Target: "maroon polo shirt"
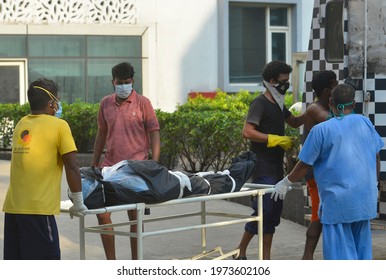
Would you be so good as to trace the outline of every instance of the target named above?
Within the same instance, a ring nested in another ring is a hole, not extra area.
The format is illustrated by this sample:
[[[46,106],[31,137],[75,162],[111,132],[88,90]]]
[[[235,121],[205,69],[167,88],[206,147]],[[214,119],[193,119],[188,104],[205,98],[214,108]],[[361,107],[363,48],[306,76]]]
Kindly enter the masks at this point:
[[[122,160],[143,160],[148,159],[149,150],[150,148],[149,133],[160,129],[158,121],[155,112],[149,99],[143,96],[138,94],[133,90],[129,98],[120,104],[115,101],[115,93],[104,97],[101,101],[98,116],[98,126],[102,128],[107,128],[106,152],[101,166],[110,166]]]

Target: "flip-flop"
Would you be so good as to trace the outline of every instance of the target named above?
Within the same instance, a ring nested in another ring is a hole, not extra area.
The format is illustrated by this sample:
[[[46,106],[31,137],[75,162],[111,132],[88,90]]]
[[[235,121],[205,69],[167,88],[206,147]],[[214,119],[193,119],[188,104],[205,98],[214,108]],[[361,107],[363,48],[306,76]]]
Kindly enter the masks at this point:
[[[242,256],[232,255],[232,258],[235,260],[247,260],[247,257],[246,256]]]

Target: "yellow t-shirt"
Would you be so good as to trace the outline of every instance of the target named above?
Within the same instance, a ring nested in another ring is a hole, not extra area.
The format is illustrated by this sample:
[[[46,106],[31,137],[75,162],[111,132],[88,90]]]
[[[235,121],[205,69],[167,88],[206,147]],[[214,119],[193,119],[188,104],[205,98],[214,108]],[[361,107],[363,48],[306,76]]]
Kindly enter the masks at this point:
[[[50,115],[41,114],[39,115],[29,115],[21,119],[15,128],[12,141],[12,156],[11,161],[10,184],[3,207],[3,211],[12,214],[32,214],[51,215],[60,213],[60,204],[61,182],[63,167],[62,155],[70,152],[77,151],[68,122]]]

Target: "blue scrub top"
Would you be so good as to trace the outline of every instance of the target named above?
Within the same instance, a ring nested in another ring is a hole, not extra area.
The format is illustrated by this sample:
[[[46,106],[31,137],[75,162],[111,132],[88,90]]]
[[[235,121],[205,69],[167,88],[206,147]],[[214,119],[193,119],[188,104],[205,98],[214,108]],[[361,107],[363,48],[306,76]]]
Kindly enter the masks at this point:
[[[375,218],[377,213],[377,193],[376,154],[380,151],[384,144],[381,138],[370,121],[362,115],[353,114],[338,118],[333,118],[314,126],[307,138],[298,158],[305,163],[313,166],[314,173],[318,188],[320,200],[319,216],[323,224],[330,224],[347,223]]]

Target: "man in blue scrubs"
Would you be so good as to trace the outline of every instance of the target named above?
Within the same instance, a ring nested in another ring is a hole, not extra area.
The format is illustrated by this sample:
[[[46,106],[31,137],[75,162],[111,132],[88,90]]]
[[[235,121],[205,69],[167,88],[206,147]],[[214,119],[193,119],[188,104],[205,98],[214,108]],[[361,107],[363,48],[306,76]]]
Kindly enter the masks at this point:
[[[333,260],[357,260],[372,259],[372,242],[370,220],[376,217],[377,212],[377,181],[380,169],[379,152],[384,144],[381,138],[368,118],[354,113],[355,99],[355,91],[352,86],[345,84],[340,84],[333,89],[330,101],[330,107],[332,111],[332,118],[313,127],[299,155],[300,160],[291,173],[275,185],[275,190],[272,194],[273,200],[284,199],[289,186],[294,182],[299,181],[312,165],[320,196],[319,216],[323,225],[323,251],[324,259]]]

